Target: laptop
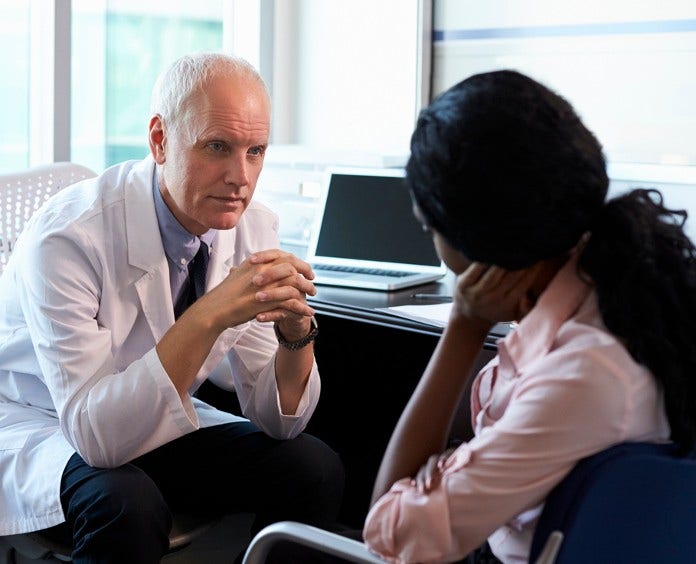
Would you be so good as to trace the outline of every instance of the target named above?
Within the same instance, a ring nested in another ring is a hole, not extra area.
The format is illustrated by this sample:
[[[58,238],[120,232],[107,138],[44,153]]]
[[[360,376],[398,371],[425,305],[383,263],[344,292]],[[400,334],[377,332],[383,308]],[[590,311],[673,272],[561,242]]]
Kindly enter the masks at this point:
[[[404,180],[405,172],[403,168],[349,168],[341,167],[328,170],[317,215],[318,221],[314,227],[308,248],[307,261],[311,264],[315,274],[314,284],[391,291],[418,285],[437,280],[446,274],[447,268],[438,256],[431,238],[413,214],[411,197]]]

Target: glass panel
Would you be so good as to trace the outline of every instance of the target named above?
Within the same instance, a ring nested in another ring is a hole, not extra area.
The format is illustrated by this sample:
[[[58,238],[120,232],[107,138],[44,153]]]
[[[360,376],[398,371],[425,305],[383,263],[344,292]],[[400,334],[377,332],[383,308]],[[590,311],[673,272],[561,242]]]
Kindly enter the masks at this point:
[[[73,43],[72,160],[99,170],[126,159],[140,159],[148,153],[147,128],[150,112],[150,93],[156,77],[164,67],[183,54],[203,50],[221,50],[222,44],[223,0],[206,1],[202,10],[201,3],[163,1],[139,2],[109,1],[99,9],[91,0],[73,0]]]
[[[13,2],[5,2],[0,5],[0,50],[5,56],[0,57],[0,76],[2,76],[2,88],[0,88],[0,106],[3,110],[0,122],[0,172],[10,172],[26,168],[29,163],[29,60],[30,45],[29,24],[30,19],[29,0],[17,0]]]
[[[688,70],[696,67],[696,4],[691,0],[674,0],[664,3],[641,0],[588,0],[575,6],[550,0],[523,3],[510,0],[435,0],[433,94],[437,94],[470,74],[502,68],[514,68],[535,77],[567,97],[604,144],[607,155],[614,162],[647,163],[666,165],[696,165],[696,146],[692,141],[696,128],[696,75]]]

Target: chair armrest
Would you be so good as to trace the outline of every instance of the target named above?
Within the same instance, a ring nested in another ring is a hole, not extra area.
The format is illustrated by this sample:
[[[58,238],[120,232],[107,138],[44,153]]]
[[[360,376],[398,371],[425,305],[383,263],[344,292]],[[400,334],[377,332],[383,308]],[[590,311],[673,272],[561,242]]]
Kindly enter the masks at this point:
[[[279,541],[289,541],[313,548],[319,551],[337,556],[356,563],[381,564],[386,562],[369,551],[365,544],[319,528],[296,522],[288,521],[282,521],[270,525],[261,530],[252,540],[244,556],[243,564],[263,564],[270,549]]]

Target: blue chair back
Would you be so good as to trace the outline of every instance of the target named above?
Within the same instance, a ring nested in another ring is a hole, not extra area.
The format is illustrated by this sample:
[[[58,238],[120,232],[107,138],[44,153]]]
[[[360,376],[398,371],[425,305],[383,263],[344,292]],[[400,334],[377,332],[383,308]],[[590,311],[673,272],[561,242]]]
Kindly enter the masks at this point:
[[[529,561],[534,563],[552,531],[561,531],[564,537],[555,564],[648,563],[696,563],[696,453],[681,457],[673,444],[622,443],[583,460],[569,474],[549,495],[535,532]]]

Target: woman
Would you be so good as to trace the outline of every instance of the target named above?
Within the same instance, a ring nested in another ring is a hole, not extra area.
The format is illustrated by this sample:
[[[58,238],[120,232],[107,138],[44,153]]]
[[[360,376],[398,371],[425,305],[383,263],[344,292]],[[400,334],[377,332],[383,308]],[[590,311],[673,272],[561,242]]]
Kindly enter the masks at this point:
[[[608,181],[602,147],[565,99],[517,71],[498,71],[473,76],[450,88],[422,112],[412,139],[407,174],[417,216],[431,232],[438,252],[457,276],[451,319],[390,441],[374,487],[373,503],[364,528],[365,541],[376,552],[393,562],[457,561],[486,542],[502,562],[526,562],[536,521],[545,498],[580,459],[623,441],[676,441],[685,449],[692,447],[696,436],[696,252],[682,228],[687,213],[667,210],[658,191],[638,189],[606,202]],[[497,322],[515,319],[520,323],[499,345],[499,355],[475,378],[471,400],[475,436],[452,452],[445,452],[449,428],[475,358],[490,328]]]

